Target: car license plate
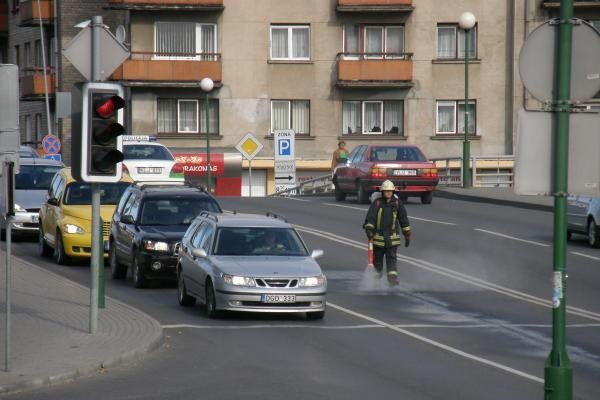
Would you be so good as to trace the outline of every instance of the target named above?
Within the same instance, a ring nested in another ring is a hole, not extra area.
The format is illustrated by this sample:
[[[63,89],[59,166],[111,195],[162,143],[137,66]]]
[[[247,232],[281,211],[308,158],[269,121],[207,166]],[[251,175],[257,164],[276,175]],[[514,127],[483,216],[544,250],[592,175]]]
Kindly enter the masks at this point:
[[[31,222],[34,223],[39,223],[39,217],[38,215],[34,215],[32,216],[31,217]]]
[[[295,303],[296,301],[296,296],[294,295],[278,295],[262,294],[261,297],[261,302],[264,303]]]
[[[160,167],[138,167],[137,169],[139,174],[158,174],[162,173],[162,168]]]
[[[417,175],[417,171],[415,170],[411,170],[397,169],[393,171],[393,175],[400,176],[415,176]]]

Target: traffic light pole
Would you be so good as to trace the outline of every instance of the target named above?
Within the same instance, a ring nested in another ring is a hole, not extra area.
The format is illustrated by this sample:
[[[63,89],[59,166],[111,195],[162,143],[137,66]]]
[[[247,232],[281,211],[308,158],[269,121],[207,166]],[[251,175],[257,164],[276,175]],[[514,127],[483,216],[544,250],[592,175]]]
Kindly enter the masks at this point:
[[[573,11],[573,0],[562,0],[560,6],[560,17],[556,80],[555,118],[554,153],[554,229],[553,274],[552,349],[545,363],[545,400],[572,400],[572,367],[566,349],[566,261],[567,211],[569,137],[570,101],[570,84],[572,53]]]

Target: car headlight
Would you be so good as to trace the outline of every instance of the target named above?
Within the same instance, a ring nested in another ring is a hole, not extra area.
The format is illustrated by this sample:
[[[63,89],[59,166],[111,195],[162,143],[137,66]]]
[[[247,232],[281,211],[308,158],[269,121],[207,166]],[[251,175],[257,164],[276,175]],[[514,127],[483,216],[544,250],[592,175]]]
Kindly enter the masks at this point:
[[[169,244],[165,242],[148,240],[144,240],[146,241],[143,241],[144,247],[146,250],[157,251],[169,251]]]
[[[64,224],[64,228],[66,233],[71,234],[79,234],[81,235],[85,233],[85,230],[82,228],[76,225],[66,223],[68,224]]]
[[[15,212],[26,212],[26,209],[23,208],[19,205],[15,203],[14,208]]]
[[[319,276],[315,277],[306,277],[300,278],[298,282],[298,286],[303,287],[312,287],[323,286],[325,280],[324,276]]]
[[[239,276],[235,276],[226,274],[222,274],[223,279],[225,283],[230,285],[237,286],[243,286],[252,287],[256,286],[256,282],[254,278]]]

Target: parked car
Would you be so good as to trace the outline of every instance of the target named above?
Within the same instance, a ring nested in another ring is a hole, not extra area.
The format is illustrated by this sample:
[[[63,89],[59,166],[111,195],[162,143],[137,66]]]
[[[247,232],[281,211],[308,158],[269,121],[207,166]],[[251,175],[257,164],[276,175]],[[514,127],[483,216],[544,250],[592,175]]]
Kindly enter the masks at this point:
[[[75,181],[71,174],[71,168],[65,168],[56,173],[47,192],[47,199],[43,204],[39,212],[40,227],[39,232],[39,252],[41,256],[48,256],[53,255],[56,262],[63,265],[68,263],[73,258],[89,258],[91,254],[91,230],[92,226],[91,215],[91,184]],[[100,215],[103,221],[104,256],[107,256],[108,239],[112,215],[121,196],[132,181],[128,174],[123,174],[121,181],[116,183],[101,183],[101,200]]]
[[[301,238],[292,225],[280,217],[270,214],[266,216],[246,214],[224,214],[220,215],[205,213],[195,220],[183,237],[177,267],[179,303],[183,306],[193,306],[197,298],[206,305],[206,312],[209,317],[216,317],[221,310],[252,312],[305,312],[308,319],[322,319],[325,313],[327,281],[316,259],[324,253],[320,250],[314,250],[311,255]]]
[[[568,199],[568,219],[567,217],[568,226],[567,231],[568,237],[570,240],[573,233],[582,234],[587,236],[589,245],[596,248],[600,248],[600,197],[582,196],[570,196]]]
[[[40,159],[39,155],[34,148],[24,145],[20,145],[19,150],[19,158],[22,159],[26,159],[31,158],[36,159]]]
[[[137,183],[128,188],[123,195],[112,217],[112,223],[109,241],[109,254],[112,278],[117,279],[126,278],[128,267],[132,269],[133,285],[137,288],[146,287],[148,280],[169,279],[175,281],[177,258],[176,248],[192,221],[203,211],[222,213],[221,207],[211,195],[202,189],[182,184]]]
[[[359,203],[368,203],[370,195],[379,188],[383,181],[390,180],[396,185],[398,197],[405,198],[411,196],[419,196],[423,204],[431,204],[434,191],[438,183],[438,172],[435,164],[429,161],[418,147],[413,145],[360,145],[351,152],[345,164],[339,164],[333,171],[333,181],[335,189],[335,197],[337,201],[343,201],[348,194],[356,194]]]
[[[39,209],[45,201],[50,183],[53,177],[63,166],[62,162],[58,161],[29,157],[20,159],[19,173],[15,175],[15,215],[12,221],[12,232],[13,236],[29,234],[37,234],[39,227]],[[6,220],[4,214],[0,218],[1,239],[5,240],[6,224]],[[0,197],[0,210],[4,207],[3,201],[4,198],[3,193]],[[4,189],[0,187],[0,192]]]
[[[159,181],[163,182],[167,181],[184,182],[184,169],[182,165],[176,162],[174,157],[167,147],[157,142],[149,140],[152,138],[145,136],[134,136],[123,136],[123,149],[124,159],[123,164],[124,170],[131,176],[134,181]]]

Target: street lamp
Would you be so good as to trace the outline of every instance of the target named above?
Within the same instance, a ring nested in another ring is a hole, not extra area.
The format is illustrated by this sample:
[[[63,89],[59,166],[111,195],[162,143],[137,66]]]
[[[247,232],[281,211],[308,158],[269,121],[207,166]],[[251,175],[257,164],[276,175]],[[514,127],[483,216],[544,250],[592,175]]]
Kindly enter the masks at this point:
[[[469,115],[468,108],[469,104],[468,79],[469,46],[469,36],[471,29],[476,25],[476,17],[470,12],[464,12],[459,19],[459,27],[464,30],[465,42],[465,52],[464,56],[465,64],[465,93],[464,116],[464,131],[463,154],[463,169],[462,184],[463,188],[467,188],[471,187],[470,164],[470,144],[468,136],[468,129]]]
[[[207,190],[210,194],[211,190],[211,163],[210,140],[210,135],[209,112],[209,98],[208,94],[212,91],[214,87],[214,83],[212,79],[207,77],[202,79],[200,83],[200,87],[205,93],[205,108],[206,130],[206,142],[207,164]]]

